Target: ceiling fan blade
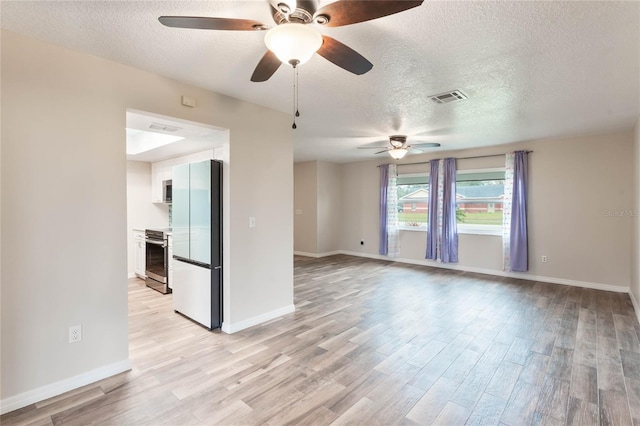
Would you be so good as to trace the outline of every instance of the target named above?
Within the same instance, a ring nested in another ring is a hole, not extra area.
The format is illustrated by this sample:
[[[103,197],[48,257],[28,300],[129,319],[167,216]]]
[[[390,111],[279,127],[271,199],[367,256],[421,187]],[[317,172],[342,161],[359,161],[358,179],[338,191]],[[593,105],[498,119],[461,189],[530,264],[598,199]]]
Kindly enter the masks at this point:
[[[269,50],[267,50],[256,67],[251,77],[251,82],[262,82],[268,80],[275,72],[279,68],[282,63],[276,56],[274,53]]]
[[[325,25],[329,27],[334,27],[348,25],[375,19],[401,12],[418,6],[422,4],[424,0],[345,0],[334,2],[322,7],[316,12],[315,17],[323,16],[329,19]]]
[[[408,147],[409,153],[419,154],[424,152],[423,150],[412,147]]]
[[[382,149],[386,147],[381,146],[359,146],[361,147],[357,147],[357,149]]]
[[[325,35],[323,38],[323,43],[317,53],[326,59],[338,66],[357,75],[361,75],[372,69],[373,64],[357,52],[344,44],[332,38]]]
[[[432,148],[439,147],[442,145],[439,143],[420,143],[416,144],[413,144],[412,147],[419,148]]]
[[[379,154],[387,152],[391,150],[392,149],[385,149],[385,150],[377,152],[374,154]]]
[[[196,29],[221,30],[231,30],[248,31],[265,30],[270,27],[258,21],[252,20],[225,18],[203,17],[177,16],[162,16],[157,19],[164,25],[170,27]]]

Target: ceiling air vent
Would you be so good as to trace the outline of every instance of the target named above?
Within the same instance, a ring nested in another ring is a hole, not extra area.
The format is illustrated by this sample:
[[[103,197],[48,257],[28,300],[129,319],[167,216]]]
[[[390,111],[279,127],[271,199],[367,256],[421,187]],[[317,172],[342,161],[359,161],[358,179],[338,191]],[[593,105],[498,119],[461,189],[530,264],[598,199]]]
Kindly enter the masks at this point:
[[[173,126],[158,123],[154,123],[152,122],[149,126],[150,129],[173,133],[179,130],[181,130],[181,128]]]
[[[431,100],[436,103],[440,104],[444,104],[453,102],[467,99],[467,96],[463,94],[460,90],[455,90],[448,92],[430,96]]]

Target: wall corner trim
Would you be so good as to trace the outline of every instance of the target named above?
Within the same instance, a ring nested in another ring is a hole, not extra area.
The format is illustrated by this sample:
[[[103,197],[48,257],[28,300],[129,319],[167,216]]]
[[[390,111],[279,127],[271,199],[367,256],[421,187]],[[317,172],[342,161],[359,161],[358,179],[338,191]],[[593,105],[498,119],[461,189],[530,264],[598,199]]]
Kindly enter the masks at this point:
[[[4,414],[47,399],[115,375],[121,373],[131,370],[131,361],[128,359],[114,363],[53,383],[13,396],[4,399],[0,401],[0,414]]]
[[[291,304],[278,309],[274,310],[234,323],[223,323],[221,328],[224,333],[231,334],[262,323],[272,320],[287,314],[295,312],[295,305]]]
[[[639,324],[640,322],[640,303],[636,300],[634,295],[632,291],[629,291],[630,298],[632,302],[633,307],[638,321]]]

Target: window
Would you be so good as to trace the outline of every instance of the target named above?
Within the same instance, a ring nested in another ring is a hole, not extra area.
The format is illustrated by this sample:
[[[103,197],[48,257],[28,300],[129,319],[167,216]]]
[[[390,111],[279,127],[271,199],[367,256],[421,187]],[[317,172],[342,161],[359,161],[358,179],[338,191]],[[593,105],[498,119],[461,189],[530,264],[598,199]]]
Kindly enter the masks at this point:
[[[458,171],[457,176],[456,188],[457,207],[456,214],[459,233],[501,235],[504,188],[504,169],[484,169],[478,170]],[[428,174],[398,175],[397,184],[398,204],[397,204],[399,224],[400,228],[406,230],[426,230],[428,214],[429,180]]]
[[[398,212],[399,228],[407,230],[426,230],[428,213],[428,175],[422,174],[417,175],[402,175],[398,176],[397,183],[398,205],[397,203]]]
[[[502,225],[504,190],[504,170],[483,170],[481,171],[461,171],[457,174],[456,191],[457,209],[456,214],[459,232],[464,233],[489,234],[501,235]]]

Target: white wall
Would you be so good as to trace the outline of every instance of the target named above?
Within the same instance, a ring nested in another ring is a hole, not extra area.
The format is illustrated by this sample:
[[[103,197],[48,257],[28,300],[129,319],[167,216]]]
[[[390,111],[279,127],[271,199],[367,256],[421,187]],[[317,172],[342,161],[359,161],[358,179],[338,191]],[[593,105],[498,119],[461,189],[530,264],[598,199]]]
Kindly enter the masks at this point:
[[[640,218],[638,215],[640,212],[640,118],[635,127],[633,137],[633,160],[634,166],[633,189],[633,208],[634,215],[632,218],[632,234],[631,257],[631,280],[630,291],[638,319],[640,322]]]
[[[317,182],[317,170],[318,166],[316,161],[310,161],[306,162],[294,163],[294,208],[300,213],[294,215],[294,250],[299,253],[313,254],[317,254],[317,231],[318,227],[317,223],[318,219],[317,215],[318,205]]]
[[[341,218],[340,209],[342,189],[341,169],[341,165],[332,163],[318,161],[317,166],[317,221],[318,225],[317,234],[317,253],[330,253],[340,250]]]
[[[631,184],[633,176],[633,135],[629,132],[596,136],[524,142],[507,146],[442,153],[437,156],[465,157],[498,153],[519,149],[532,149],[529,159],[530,173],[529,198],[529,272],[522,276],[548,277],[557,282],[568,282],[622,290],[629,287],[631,266],[628,251],[631,241],[631,216],[614,214],[631,208],[635,187]],[[343,164],[342,207],[343,222],[341,250],[369,255],[377,255],[379,242],[378,207],[379,170],[376,166],[387,159]],[[459,239],[459,262],[456,266],[479,271],[502,273],[502,249],[500,237],[481,235],[461,235]],[[401,251],[399,258],[426,264],[434,264],[425,261],[426,239],[424,232],[400,231]],[[504,166],[504,157],[458,160],[458,169],[473,169]],[[407,157],[403,162],[416,162],[431,159],[433,154]],[[417,166],[399,167],[399,173],[416,172]],[[548,264],[539,262],[542,255],[548,256]],[[362,238],[366,245],[359,245]]]
[[[234,105],[225,113],[233,117],[225,127],[231,128],[230,158],[230,231],[231,238],[230,263],[232,285],[229,296],[230,308],[225,310],[224,321],[229,323],[230,330],[248,326],[266,320],[270,315],[293,311],[293,146],[289,116],[243,102],[234,101]],[[256,217],[256,227],[249,228],[249,217]]]
[[[54,388],[60,391],[74,376],[112,372],[127,368],[127,232],[125,140],[126,108],[131,108],[230,129],[229,161],[224,175],[229,179],[229,214],[225,219],[231,248],[225,253],[224,323],[232,329],[293,309],[293,202],[292,134],[288,115],[217,94],[119,64],[3,31],[1,36],[2,62],[2,165],[2,224],[1,394],[3,411],[32,401],[34,394],[43,397]],[[72,345],[67,343],[68,326],[83,325],[83,341]],[[180,106],[181,94],[198,99],[198,108]],[[248,216],[257,217],[257,228],[248,229]]]
[[[340,250],[341,217],[342,168],[340,164],[318,161],[299,162],[294,165],[294,202],[295,210],[299,212],[294,217],[294,249],[296,253],[314,256],[323,255]]]
[[[143,230],[149,228],[163,228],[169,225],[168,204],[151,203],[151,163],[136,161],[127,161],[126,166],[127,215],[128,277],[134,276],[135,270],[133,229]]]
[[[384,160],[357,162],[343,165],[342,176],[342,200],[341,207],[342,224],[341,249],[354,253],[373,254],[379,254],[379,169],[376,165],[383,164]],[[365,245],[359,245],[362,240]]]

